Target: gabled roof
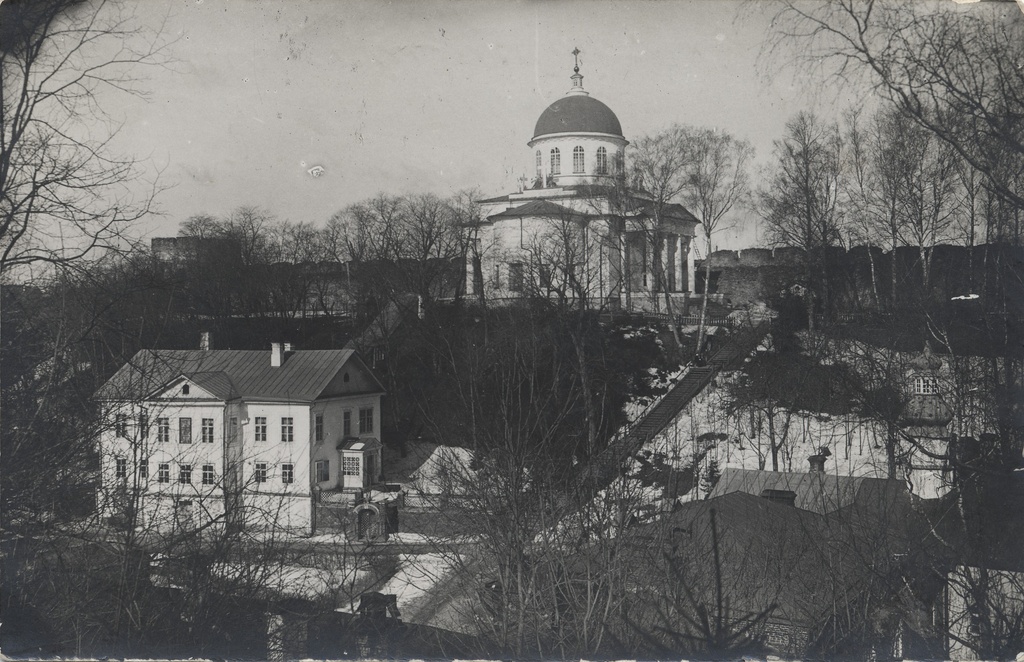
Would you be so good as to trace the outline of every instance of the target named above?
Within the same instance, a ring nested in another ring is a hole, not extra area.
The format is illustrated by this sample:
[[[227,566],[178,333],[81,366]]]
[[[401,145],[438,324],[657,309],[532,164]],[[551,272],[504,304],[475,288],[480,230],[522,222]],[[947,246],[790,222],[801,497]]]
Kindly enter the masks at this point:
[[[239,397],[238,392],[233,383],[229,375],[223,371],[212,371],[208,372],[196,372],[185,374],[183,376],[202,388],[219,398],[226,401]]]
[[[318,397],[346,363],[357,358],[351,349],[337,350],[306,350],[287,353],[281,367],[272,367],[270,350],[141,350],[97,391],[94,397],[100,400],[117,401],[138,400],[153,396],[175,379],[184,376],[224,400],[240,398],[246,400],[310,402]]]
[[[476,200],[477,203],[482,204],[502,202],[509,202],[511,193],[499,196],[485,199]]]
[[[681,221],[698,224],[699,220],[683,206],[677,203],[669,203],[662,206],[661,211],[661,216],[663,219]],[[640,203],[643,211],[649,217],[654,218],[655,204],[653,201],[645,200]]]
[[[780,472],[725,468],[708,498],[713,498],[735,492],[743,492],[758,497],[766,490],[790,491],[796,494],[795,508],[822,514],[827,514],[848,506],[860,499],[868,498],[875,499],[889,498],[907,489],[898,481],[875,478],[842,476],[834,475],[823,472]]]
[[[569,208],[546,200],[532,200],[524,204],[490,215],[487,219],[532,217],[539,216],[544,216],[565,218],[574,217],[581,217],[586,215]]]
[[[823,554],[822,534],[827,533],[822,516],[741,492],[733,492],[722,496],[686,503],[659,522],[639,526],[629,533],[628,543],[644,550],[636,571],[639,577],[658,569],[642,567],[661,563],[660,556],[672,559],[667,569],[662,567],[658,581],[692,579],[705,587],[716,571],[721,573],[723,598],[733,611],[733,616],[762,614],[772,620],[808,624],[816,613],[823,613],[830,598],[825,592],[813,590],[813,585],[827,576],[823,563],[829,554]]]

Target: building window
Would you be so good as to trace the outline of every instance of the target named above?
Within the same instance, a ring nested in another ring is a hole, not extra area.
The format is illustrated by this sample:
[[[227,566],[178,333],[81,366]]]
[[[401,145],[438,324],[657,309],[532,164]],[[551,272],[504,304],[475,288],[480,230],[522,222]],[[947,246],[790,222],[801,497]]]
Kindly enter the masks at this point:
[[[124,438],[127,437],[127,418],[125,414],[116,414],[115,419],[115,436]]]
[[[536,177],[540,179],[543,175],[542,160],[542,154],[540,150],[537,150],[535,155]]]
[[[184,444],[188,444],[192,443],[192,422],[191,418],[182,417],[184,418],[179,418],[179,443]]]
[[[138,470],[139,478],[144,480],[148,478],[148,462],[143,461],[138,464]]]
[[[330,479],[329,460],[317,460],[315,463],[315,473],[317,482],[328,482]]]
[[[125,479],[127,476],[127,466],[128,464],[127,459],[119,457],[115,459],[115,477],[119,479]]]
[[[281,474],[282,484],[292,484],[294,481],[294,465],[290,463],[282,464]]]
[[[203,443],[213,443],[214,439],[214,419],[210,418],[202,418],[201,438]]]
[[[501,288],[501,264],[496,264],[494,268],[494,286],[496,290]]]
[[[142,438],[147,438],[148,436],[149,419],[148,410],[145,408],[141,408],[139,414],[139,436]]]
[[[360,476],[360,457],[343,457],[343,471],[345,476]]]
[[[157,418],[157,425],[158,430],[157,439],[158,442],[169,442],[169,418]]]
[[[596,173],[602,175],[607,175],[608,173],[607,151],[605,147],[598,147],[596,155]]]
[[[256,417],[254,429],[255,439],[256,442],[267,442],[267,417]]]
[[[182,386],[182,391],[181,391],[183,395],[189,395],[190,393],[190,385],[186,384]]]
[[[343,437],[348,437],[352,436],[352,428],[351,411],[347,410],[343,412]]]
[[[553,148],[550,153],[550,161],[551,163],[550,174],[555,175],[560,175],[560,150],[557,148]]]
[[[257,483],[263,483],[267,482],[267,463],[261,462],[255,464],[254,481]]]
[[[168,463],[158,463],[158,483],[169,483],[169,476],[170,476]]]
[[[914,393],[918,395],[934,395],[938,394],[938,382],[936,377],[931,375],[921,375],[915,377],[914,384]]]
[[[281,417],[281,442],[292,442],[294,439],[294,432],[293,417]]]
[[[214,465],[210,464],[205,464],[202,468],[202,484],[207,485],[213,485],[215,482],[215,472]]]
[[[577,174],[581,174],[585,172],[584,163],[584,148],[581,146],[576,146],[573,150],[573,172]]]
[[[523,265],[520,263],[509,263],[509,290],[515,292],[522,292],[524,288],[523,275]]]
[[[324,427],[323,414],[316,414],[314,419],[315,439],[317,441],[323,441],[324,437]]]
[[[184,484],[191,484],[192,470],[192,464],[180,464],[179,467],[179,483]]]
[[[552,285],[551,269],[549,265],[541,264],[539,267],[539,279],[541,287],[545,289],[550,289]]]
[[[360,434],[368,433],[372,433],[374,430],[373,420],[374,416],[374,407],[366,407],[359,410],[359,428]]]

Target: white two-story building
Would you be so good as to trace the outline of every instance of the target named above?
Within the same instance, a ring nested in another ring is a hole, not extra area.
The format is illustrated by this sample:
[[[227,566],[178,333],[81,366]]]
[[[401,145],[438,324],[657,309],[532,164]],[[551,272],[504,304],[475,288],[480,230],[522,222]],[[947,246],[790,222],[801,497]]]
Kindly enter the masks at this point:
[[[230,350],[142,350],[95,393],[108,424],[100,436],[101,478],[99,506],[104,516],[127,517],[133,525],[161,529],[223,523],[259,528],[272,526],[307,532],[313,525],[313,496],[319,491],[367,489],[380,478],[380,401],[385,389],[353,350],[290,351],[288,344],[274,344],[270,351]]]

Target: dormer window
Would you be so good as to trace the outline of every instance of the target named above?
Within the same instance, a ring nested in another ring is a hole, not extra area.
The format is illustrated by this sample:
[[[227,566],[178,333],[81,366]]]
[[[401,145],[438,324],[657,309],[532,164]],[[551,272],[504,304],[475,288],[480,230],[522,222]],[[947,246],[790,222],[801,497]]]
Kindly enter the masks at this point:
[[[600,175],[608,175],[608,168],[607,149],[604,147],[598,147],[596,155],[596,173]]]
[[[919,375],[914,378],[914,395],[937,395],[939,391],[937,378],[932,375]]]
[[[557,148],[553,148],[550,153],[550,163],[551,167],[550,170],[552,175],[560,175],[560,150]]]
[[[573,152],[573,172],[576,174],[581,174],[585,172],[584,148],[581,146],[575,146]]]
[[[537,150],[535,156],[536,177],[538,178],[542,177],[542,154],[540,150]]]

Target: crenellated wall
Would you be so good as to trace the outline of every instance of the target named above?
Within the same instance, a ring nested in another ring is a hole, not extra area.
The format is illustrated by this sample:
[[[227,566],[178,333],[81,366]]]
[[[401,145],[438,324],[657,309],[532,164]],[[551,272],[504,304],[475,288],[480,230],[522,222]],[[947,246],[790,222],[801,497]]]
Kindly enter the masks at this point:
[[[987,244],[973,247],[938,245],[922,251],[915,247],[898,247],[894,255],[876,246],[834,247],[829,249],[827,265],[830,289],[839,307],[849,309],[869,309],[888,302],[892,297],[895,282],[896,297],[919,298],[924,295],[946,298],[968,294],[997,282],[999,274],[1020,273],[1024,268],[1024,248],[1000,244]],[[772,249],[717,250],[710,255],[711,274],[710,291],[722,295],[729,305],[739,306],[758,301],[769,301],[782,290],[804,280],[806,257],[803,249],[785,247]],[[696,262],[696,292],[703,293],[705,260]],[[924,282],[924,263],[928,263],[928,283]],[[1004,281],[1004,285],[1012,285],[1012,278]],[[1013,291],[1005,294],[1013,299]]]

